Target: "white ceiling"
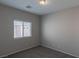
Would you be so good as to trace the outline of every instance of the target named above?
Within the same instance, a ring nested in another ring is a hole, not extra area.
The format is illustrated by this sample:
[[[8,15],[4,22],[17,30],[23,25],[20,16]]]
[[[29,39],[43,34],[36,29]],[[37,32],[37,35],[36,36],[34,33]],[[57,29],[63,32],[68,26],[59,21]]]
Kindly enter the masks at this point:
[[[48,0],[48,4],[43,6],[39,4],[39,1],[38,3],[39,0],[0,0],[0,4],[4,4],[18,9],[26,11],[37,14],[38,15],[42,15],[47,14],[53,12],[51,13],[62,10],[66,8],[69,8],[74,7],[79,5],[79,0]],[[33,8],[27,8],[25,7],[29,5],[33,6],[31,7]]]

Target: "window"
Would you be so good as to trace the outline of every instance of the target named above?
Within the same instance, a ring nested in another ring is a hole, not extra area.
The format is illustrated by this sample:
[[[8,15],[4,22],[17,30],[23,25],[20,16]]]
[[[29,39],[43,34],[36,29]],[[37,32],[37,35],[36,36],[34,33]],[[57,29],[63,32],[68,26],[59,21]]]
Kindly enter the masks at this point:
[[[31,24],[32,26],[31,22],[27,22],[19,21],[14,20],[14,38],[16,38],[27,37],[31,37],[32,36],[31,29],[32,29],[31,26],[32,28]]]
[[[31,23],[27,22],[24,22],[24,37],[30,37],[31,35]]]
[[[21,37],[22,37],[23,30],[22,27],[22,22],[20,21],[14,21],[14,38]]]

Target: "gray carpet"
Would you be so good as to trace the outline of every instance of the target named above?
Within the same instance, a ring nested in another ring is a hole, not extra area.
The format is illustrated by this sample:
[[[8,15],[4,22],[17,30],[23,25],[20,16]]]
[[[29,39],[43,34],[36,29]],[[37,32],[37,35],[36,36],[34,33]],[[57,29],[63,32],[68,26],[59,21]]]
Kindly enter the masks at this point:
[[[75,58],[75,57],[62,53],[51,49],[40,46],[35,48],[34,48],[23,51],[19,52],[15,54],[10,55],[4,58]]]

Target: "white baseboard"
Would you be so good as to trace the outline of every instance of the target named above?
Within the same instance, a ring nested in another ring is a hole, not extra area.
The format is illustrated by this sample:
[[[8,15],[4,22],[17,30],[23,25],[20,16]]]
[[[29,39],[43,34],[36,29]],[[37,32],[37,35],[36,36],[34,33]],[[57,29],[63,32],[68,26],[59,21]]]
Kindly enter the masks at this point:
[[[57,49],[53,48],[43,44],[41,44],[41,46],[49,48],[60,52],[73,56],[77,58],[79,58],[79,56],[74,55],[70,53],[68,53],[64,51]]]
[[[35,45],[37,46],[33,46],[23,49],[17,51],[11,52],[7,54],[0,56],[0,58],[6,57],[6,56],[17,53],[21,51],[26,50],[32,48],[39,46],[39,45]],[[78,57],[79,59],[79,56],[76,56],[71,54],[64,51],[53,48],[43,44],[40,45],[43,46],[54,50],[59,51],[66,54],[76,57]]]
[[[26,50],[32,48],[39,46],[40,45],[36,45],[26,48],[16,51],[11,52],[7,54],[0,56],[0,58],[2,58],[10,55],[13,54],[17,53],[21,51]]]

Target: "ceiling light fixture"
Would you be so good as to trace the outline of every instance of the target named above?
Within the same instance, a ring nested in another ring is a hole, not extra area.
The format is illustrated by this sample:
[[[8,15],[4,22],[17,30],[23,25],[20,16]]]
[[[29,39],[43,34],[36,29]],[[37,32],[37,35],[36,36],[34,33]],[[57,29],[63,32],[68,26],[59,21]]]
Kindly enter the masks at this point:
[[[47,4],[47,0],[41,0],[39,1],[40,5],[46,5]]]

